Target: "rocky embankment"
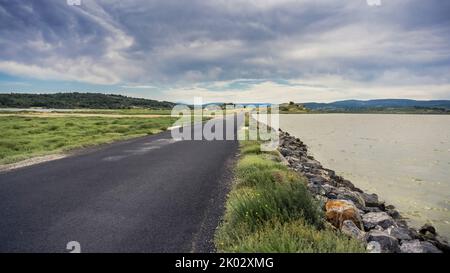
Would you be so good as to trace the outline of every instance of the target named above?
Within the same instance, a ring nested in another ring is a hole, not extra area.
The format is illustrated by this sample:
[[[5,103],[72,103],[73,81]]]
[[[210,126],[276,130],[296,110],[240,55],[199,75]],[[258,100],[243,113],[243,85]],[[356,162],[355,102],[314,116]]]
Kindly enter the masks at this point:
[[[308,189],[317,199],[323,203],[327,221],[335,228],[350,236],[362,241],[366,244],[368,252],[377,253],[438,253],[450,251],[450,246],[446,240],[438,235],[434,227],[428,224],[417,230],[410,227],[394,206],[385,204],[376,194],[369,194],[356,187],[349,181],[337,175],[332,170],[324,168],[319,162],[309,155],[306,145],[299,139],[292,136],[285,132],[280,131],[280,143],[279,150],[286,160],[289,167],[306,177],[308,181]]]

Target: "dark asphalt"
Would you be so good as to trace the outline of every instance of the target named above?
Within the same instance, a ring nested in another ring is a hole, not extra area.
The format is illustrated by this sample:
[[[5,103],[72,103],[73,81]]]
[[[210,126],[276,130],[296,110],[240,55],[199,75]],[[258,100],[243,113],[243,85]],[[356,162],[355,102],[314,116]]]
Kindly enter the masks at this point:
[[[81,252],[213,252],[212,237],[223,211],[223,207],[231,177],[230,167],[233,163],[238,145],[237,140],[219,141],[174,141],[168,131],[161,134],[107,145],[59,160],[44,163],[0,174],[0,252],[68,252],[65,247],[70,240],[81,243]],[[200,130],[202,126],[196,125],[194,130]]]

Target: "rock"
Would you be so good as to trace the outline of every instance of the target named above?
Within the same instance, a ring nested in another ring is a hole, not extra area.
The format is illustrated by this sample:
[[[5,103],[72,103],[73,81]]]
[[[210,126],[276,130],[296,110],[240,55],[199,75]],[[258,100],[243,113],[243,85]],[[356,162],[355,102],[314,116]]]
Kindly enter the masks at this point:
[[[325,191],[325,192],[327,195],[336,191],[336,188],[330,185],[325,183],[325,184],[322,185],[322,187]]]
[[[381,253],[381,247],[380,243],[379,243],[375,241],[371,241],[369,242],[368,243],[366,249],[368,253]]]
[[[389,235],[398,239],[399,240],[412,240],[412,235],[411,237],[410,232],[407,228],[401,227],[391,226],[386,230]]]
[[[334,177],[336,175],[335,172],[336,171],[332,171],[334,170],[324,168],[323,171],[325,171],[330,178]]]
[[[324,207],[327,202],[328,202],[328,198],[324,196],[320,195],[315,195],[315,199],[319,201],[321,207]]]
[[[332,170],[324,168],[319,161],[315,160],[313,156],[309,155],[307,147],[301,140],[292,136],[288,133],[280,130],[279,152],[286,159],[282,161],[308,180],[307,188],[326,209],[327,225],[340,229],[342,233],[358,239],[362,239],[368,242],[367,249],[371,253],[390,252],[400,252],[399,240],[402,244],[402,252],[429,252],[450,251],[450,246],[447,241],[438,235],[435,228],[431,225],[425,225],[418,231],[409,227],[394,206],[384,204],[376,194],[365,193],[349,181],[338,175]]]
[[[365,232],[361,230],[357,227],[353,221],[349,220],[344,220],[341,227],[341,232],[353,238],[360,240],[364,240],[365,236]]]
[[[426,235],[427,232],[432,233],[430,234],[436,235],[436,229],[430,224],[426,224],[419,229],[419,233],[424,234],[422,235]]]
[[[439,249],[429,242],[416,240],[412,240],[410,241],[403,241],[400,247],[400,249],[402,253],[443,253]]]
[[[395,222],[392,217],[390,217],[387,213],[383,212],[370,212],[363,215],[363,221],[364,227],[367,231],[368,230],[372,229],[378,225],[385,229],[389,228],[391,226],[396,226]]]
[[[397,239],[391,236],[385,232],[376,230],[371,230],[368,234],[367,239],[368,243],[374,241],[379,243],[381,248],[381,252],[384,253],[396,253],[400,252],[399,244]]]
[[[361,216],[365,214],[366,212],[363,210],[358,208],[358,211]]]
[[[418,231],[416,229],[412,228],[408,228],[409,232],[410,236],[411,234],[412,239],[420,239],[421,237],[420,233],[418,233]]]
[[[300,164],[302,170],[307,178],[311,178],[316,176],[315,170],[303,165],[302,163],[301,166]]]
[[[386,230],[384,228],[378,225],[376,226],[371,230],[381,231],[383,232]]]
[[[289,148],[289,149],[294,151],[298,149],[296,148],[299,148],[297,144],[293,143],[290,143],[287,148]]]
[[[395,206],[391,205],[387,205],[386,207],[385,205],[386,210],[391,210],[395,209]]]
[[[291,156],[293,154],[291,150],[283,147],[282,147],[278,149],[280,150],[279,151],[283,156],[288,157],[286,156]]]
[[[380,208],[376,207],[365,207],[362,209],[365,213],[372,212],[382,212],[382,210]]]
[[[331,185],[332,186],[337,189],[336,187],[338,186],[337,182],[331,178],[329,178],[329,181],[328,179],[327,184]]]
[[[361,209],[365,207],[365,203],[363,198],[361,197],[359,193],[351,191],[343,187],[339,187],[338,190],[337,198],[340,199],[351,200],[356,206],[356,207]]]
[[[395,221],[397,226],[405,227],[406,229],[408,226],[408,222],[407,224],[406,220],[402,219],[396,219]]]
[[[286,160],[291,164],[301,161],[297,158],[292,156],[288,156],[287,155]]]
[[[304,161],[304,165],[308,167],[316,169],[320,169],[322,167],[320,163],[320,162],[316,161],[318,160],[309,159],[305,162]]]
[[[319,175],[314,175],[309,178],[309,182],[319,184],[324,184],[328,181],[325,178]]]
[[[314,183],[308,183],[307,187],[310,192],[316,195],[325,195],[325,191],[320,184]]]
[[[327,171],[322,168],[321,167],[318,171],[318,174],[328,181],[329,180],[331,179]]]
[[[353,221],[356,226],[362,228],[362,224],[361,217],[357,209],[354,204],[350,201],[346,200],[330,200],[325,204],[326,212],[326,219],[337,228],[341,227],[344,221],[349,220]]]
[[[325,195],[330,199],[338,199],[337,196],[338,195],[332,192]]]
[[[339,183],[343,186],[353,191],[355,191],[360,193],[364,192],[363,191],[356,187],[354,185],[351,181],[344,179],[341,177],[339,177],[340,179]]]
[[[450,253],[450,245],[447,240],[442,237],[438,235],[437,235],[432,239],[427,240],[434,245],[439,249],[445,253]]]
[[[380,203],[377,194],[373,194],[361,193],[361,195],[365,202],[365,205],[368,207],[378,207]]]
[[[400,214],[397,210],[393,209],[388,209],[385,211],[389,214],[388,215],[395,219],[400,219],[402,218]]]

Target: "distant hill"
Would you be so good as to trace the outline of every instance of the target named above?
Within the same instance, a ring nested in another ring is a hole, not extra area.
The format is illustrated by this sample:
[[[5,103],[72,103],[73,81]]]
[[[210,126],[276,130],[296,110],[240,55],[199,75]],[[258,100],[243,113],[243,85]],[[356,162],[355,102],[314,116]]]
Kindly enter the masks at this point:
[[[170,109],[176,104],[171,102],[151,100],[149,99],[135,98],[119,95],[95,93],[67,93],[45,94],[26,94],[12,93],[10,94],[0,94],[0,108],[29,108],[34,107],[60,109],[73,109],[77,108],[98,109],[116,109],[139,108],[164,109]]]
[[[369,100],[365,101],[359,100],[347,100],[328,103],[317,103],[311,102],[302,104],[309,110],[320,112],[425,112],[423,113],[432,112],[437,112],[450,113],[450,100],[437,100],[423,101],[404,99],[378,99],[374,100]]]
[[[306,113],[307,111],[307,110],[303,104],[297,104],[293,102],[288,102],[290,103],[284,103],[279,105],[279,109],[280,113],[291,113],[295,114],[296,113]]]

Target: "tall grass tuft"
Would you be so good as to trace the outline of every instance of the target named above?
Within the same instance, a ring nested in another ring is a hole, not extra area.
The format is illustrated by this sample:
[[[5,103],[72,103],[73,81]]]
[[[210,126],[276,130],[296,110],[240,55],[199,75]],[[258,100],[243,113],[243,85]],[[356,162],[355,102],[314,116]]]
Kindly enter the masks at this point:
[[[241,141],[241,157],[235,169],[236,179],[226,205],[226,212],[222,223],[216,232],[215,243],[217,250],[223,252],[363,252],[364,248],[361,243],[327,228],[323,223],[323,211],[319,204],[306,189],[306,179],[279,162],[279,158],[275,157],[275,153],[264,153],[259,149],[260,141]]]
[[[320,230],[306,223],[301,219],[285,222],[281,222],[275,219],[268,222],[254,233],[251,233],[246,236],[235,236],[232,244],[220,242],[222,251],[226,252],[257,253],[357,253],[364,252],[364,249],[358,241],[353,240],[342,234],[339,234],[331,230],[325,229]],[[242,229],[237,228],[234,232],[237,234],[242,233]]]

